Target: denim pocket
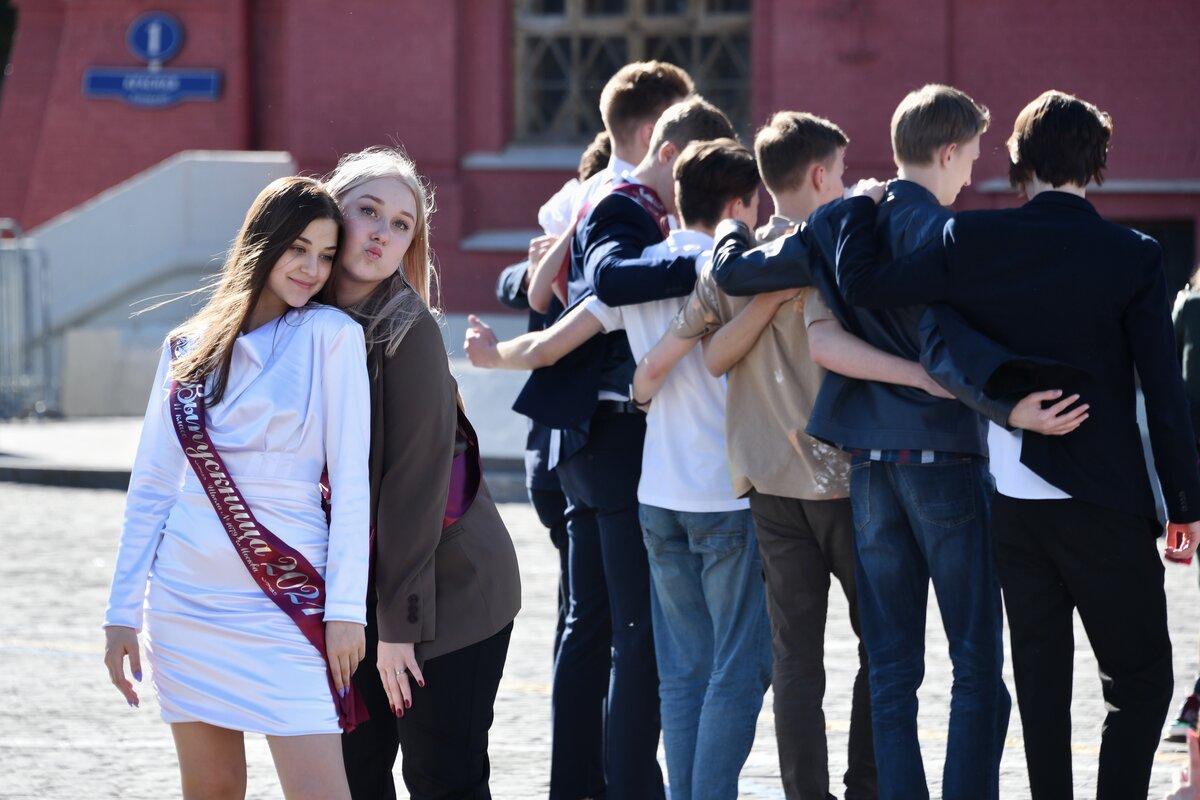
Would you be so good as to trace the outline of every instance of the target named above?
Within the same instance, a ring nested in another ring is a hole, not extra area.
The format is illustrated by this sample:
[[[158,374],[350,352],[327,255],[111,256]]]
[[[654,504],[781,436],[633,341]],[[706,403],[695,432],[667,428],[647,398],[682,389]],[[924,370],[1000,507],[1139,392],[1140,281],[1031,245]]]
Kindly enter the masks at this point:
[[[920,464],[897,465],[897,472],[913,507],[922,521],[944,528],[956,527],[976,519],[975,497],[980,487],[974,486],[975,476],[979,473],[978,466],[972,458],[959,460]]]
[[[748,510],[741,510],[730,512],[703,512],[684,514],[684,522],[686,529],[692,552],[722,556],[745,549],[752,539],[751,517]]]
[[[853,521],[856,531],[862,532],[870,522],[870,471],[871,461],[862,461],[852,465],[850,472],[850,498]]]

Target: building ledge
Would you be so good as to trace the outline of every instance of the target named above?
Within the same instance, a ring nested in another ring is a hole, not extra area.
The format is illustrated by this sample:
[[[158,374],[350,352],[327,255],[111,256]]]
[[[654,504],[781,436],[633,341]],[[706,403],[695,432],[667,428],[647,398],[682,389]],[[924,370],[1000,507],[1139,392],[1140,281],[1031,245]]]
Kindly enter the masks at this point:
[[[484,230],[471,234],[460,240],[459,248],[465,252],[507,252],[527,254],[530,240],[542,234],[541,229],[504,229]]]
[[[523,171],[563,171],[576,172],[584,147],[577,145],[559,145],[529,146],[513,145],[500,152],[477,152],[467,154],[462,160],[461,165],[464,170]]]
[[[1086,191],[1097,194],[1160,195],[1200,194],[1200,179],[1110,179],[1100,186],[1089,184]],[[980,182],[977,186],[977,191],[983,194],[1013,193],[1008,180],[1003,178],[992,178]]]

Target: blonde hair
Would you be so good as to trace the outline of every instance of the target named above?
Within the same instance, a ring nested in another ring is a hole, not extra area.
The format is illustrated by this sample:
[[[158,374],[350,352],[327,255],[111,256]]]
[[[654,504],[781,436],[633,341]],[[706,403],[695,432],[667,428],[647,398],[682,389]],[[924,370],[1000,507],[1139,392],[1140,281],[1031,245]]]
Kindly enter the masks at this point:
[[[435,209],[432,185],[416,172],[415,164],[401,148],[375,146],[342,157],[335,168],[323,181],[326,190],[341,204],[350,190],[374,180],[388,178],[398,180],[412,192],[417,210],[412,240],[396,273],[383,281],[367,298],[344,310],[363,325],[368,346],[383,345],[385,354],[392,355],[415,322],[427,311],[440,317],[440,311],[432,296],[438,291],[438,280],[430,245],[430,219]]]
[[[927,165],[933,162],[935,154],[940,147],[951,144],[961,145],[986,131],[990,122],[990,114],[987,108],[977,103],[965,93],[955,88],[938,84],[928,84],[909,93],[897,107],[892,117],[891,130],[894,158],[897,164]]]
[[[234,344],[258,302],[273,267],[311,222],[322,219],[333,220],[338,226],[340,248],[342,225],[342,215],[338,204],[319,182],[311,178],[294,176],[277,179],[261,191],[251,206],[230,250],[211,297],[201,310],[170,333],[170,340],[189,339],[193,346],[171,364],[170,373],[173,379],[185,383],[200,383],[210,375],[215,376],[205,399],[211,404],[219,403],[225,392]]]

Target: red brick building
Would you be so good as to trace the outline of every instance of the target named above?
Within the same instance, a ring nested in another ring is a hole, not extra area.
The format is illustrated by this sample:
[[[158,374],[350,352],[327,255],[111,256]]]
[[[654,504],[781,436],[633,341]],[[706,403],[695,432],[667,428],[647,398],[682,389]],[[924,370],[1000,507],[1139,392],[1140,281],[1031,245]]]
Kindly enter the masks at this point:
[[[338,154],[376,143],[401,142],[438,189],[433,241],[442,270],[444,303],[453,311],[490,307],[493,279],[536,227],[536,209],[571,173],[582,144],[600,124],[593,105],[605,77],[627,59],[661,56],[692,69],[704,93],[736,117],[748,134],[777,108],[808,109],[837,121],[851,137],[849,178],[892,173],[887,121],[904,92],[929,81],[955,84],[992,108],[993,130],[985,136],[974,185],[960,196],[959,208],[1014,204],[1005,182],[1004,138],[1019,107],[1047,87],[1078,93],[1111,113],[1116,123],[1107,184],[1091,195],[1101,212],[1161,237],[1178,276],[1195,263],[1200,197],[1200,4],[1181,0],[1090,0],[975,2],[968,0],[519,0],[157,0],[0,0],[0,39],[13,32],[0,102],[0,214],[32,228],[183,149],[288,150],[305,172],[322,173],[333,165]],[[131,23],[151,10],[167,12],[183,25],[183,46],[166,67],[218,70],[221,84],[217,98],[152,109],[84,94],[88,67],[144,67],[125,42]]]

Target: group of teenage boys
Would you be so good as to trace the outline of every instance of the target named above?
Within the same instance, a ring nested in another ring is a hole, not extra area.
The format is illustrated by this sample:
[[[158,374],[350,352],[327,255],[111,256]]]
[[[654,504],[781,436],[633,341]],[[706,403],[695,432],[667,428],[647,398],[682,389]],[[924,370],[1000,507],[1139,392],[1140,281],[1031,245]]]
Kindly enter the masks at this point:
[[[772,685],[782,781],[787,798],[830,798],[824,695],[824,633],[831,576],[841,585],[860,644],[851,715],[845,798],[928,798],[916,724],[929,583],[933,583],[954,666],[943,797],[995,797],[1011,702],[1003,680],[1001,584],[1008,604],[1017,686],[1034,797],[1071,797],[1070,709],[1071,613],[1077,607],[1099,659],[1109,711],[1100,758],[1100,797],[1143,796],[1171,690],[1170,649],[1149,489],[1133,416],[1134,366],[1144,386],[1158,471],[1173,523],[1192,523],[1172,553],[1183,556],[1196,545],[1200,492],[1187,407],[1174,355],[1160,254],[1153,240],[1101,220],[1082,195],[1089,180],[1101,180],[1111,123],[1093,105],[1048,92],[1023,111],[1009,144],[1015,182],[1032,200],[1021,210],[958,215],[947,209],[970,179],[989,120],[988,110],[957,89],[932,84],[906,95],[891,120],[898,179],[842,197],[847,136],[831,121],[791,110],[774,114],[748,151],[723,113],[696,95],[683,70],[656,61],[623,67],[605,86],[600,107],[612,150],[608,166],[559,194],[540,216],[550,234],[500,280],[505,300],[547,314],[525,335],[503,343],[474,318],[465,347],[476,366],[534,370],[514,408],[531,418],[530,493],[563,553],[562,628],[555,654],[550,798],[663,798],[656,748],[661,723],[671,798],[734,798],[767,685]],[[760,180],[775,206],[769,222],[753,234]],[[1084,264],[1115,280],[1078,289]],[[554,475],[565,499],[552,503]]]

